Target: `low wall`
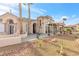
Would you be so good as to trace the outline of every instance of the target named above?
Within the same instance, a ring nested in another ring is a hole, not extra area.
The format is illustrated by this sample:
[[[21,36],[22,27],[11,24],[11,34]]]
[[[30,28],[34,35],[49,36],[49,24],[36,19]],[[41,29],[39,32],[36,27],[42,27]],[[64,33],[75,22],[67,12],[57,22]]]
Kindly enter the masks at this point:
[[[3,37],[5,38],[0,38],[0,47],[7,46],[9,45],[21,43],[21,37],[19,36],[15,36],[17,37],[5,37],[7,38]]]

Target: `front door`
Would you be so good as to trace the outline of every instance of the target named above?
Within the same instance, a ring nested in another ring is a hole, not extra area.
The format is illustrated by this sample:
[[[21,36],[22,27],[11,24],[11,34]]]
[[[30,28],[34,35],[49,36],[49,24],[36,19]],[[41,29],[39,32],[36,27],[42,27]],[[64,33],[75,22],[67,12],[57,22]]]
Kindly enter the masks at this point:
[[[8,33],[10,34],[14,34],[14,23],[12,19],[10,19],[9,22]]]
[[[9,34],[14,34],[14,26],[12,25],[10,25],[9,30]]]
[[[37,33],[36,32],[36,23],[34,23],[33,26],[33,34]]]

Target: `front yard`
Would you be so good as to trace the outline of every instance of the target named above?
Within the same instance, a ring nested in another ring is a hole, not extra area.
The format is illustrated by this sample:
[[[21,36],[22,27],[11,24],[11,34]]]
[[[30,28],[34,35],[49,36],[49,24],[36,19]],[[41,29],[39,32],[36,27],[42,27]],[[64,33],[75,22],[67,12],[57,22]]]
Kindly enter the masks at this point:
[[[1,47],[0,50],[0,55],[4,56],[2,55],[6,56],[10,55],[11,56],[18,56],[16,55],[21,56],[31,56],[29,55],[34,56],[58,56],[62,54],[60,54],[61,46],[64,48],[62,49],[64,54],[61,55],[70,55],[68,56],[73,55],[79,55],[79,43],[78,45],[79,41],[78,43],[79,39],[79,35],[58,35],[56,36],[47,38],[36,40],[30,41],[32,42],[27,42],[19,44],[12,45],[4,47]]]

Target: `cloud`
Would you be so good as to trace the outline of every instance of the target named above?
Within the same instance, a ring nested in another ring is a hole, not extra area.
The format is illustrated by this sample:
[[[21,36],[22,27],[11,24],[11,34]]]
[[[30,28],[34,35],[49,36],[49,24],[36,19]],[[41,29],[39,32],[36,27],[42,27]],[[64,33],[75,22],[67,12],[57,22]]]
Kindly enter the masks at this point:
[[[74,18],[73,20],[79,21],[79,18]]]
[[[56,16],[52,16],[53,20],[55,17]]]
[[[0,3],[0,5],[6,6],[9,7],[15,7],[16,4],[17,6],[17,3]]]
[[[32,5],[31,6],[31,14],[32,18],[37,18],[37,16],[44,15],[47,11],[43,9],[36,7]],[[27,4],[25,5],[23,5],[23,9],[25,9],[25,12],[28,12],[28,8]]]
[[[77,24],[79,23],[79,18],[77,17],[73,18],[71,17],[70,19],[66,21],[66,24],[70,25]]]
[[[70,17],[74,18],[78,15],[73,15]]]
[[[17,7],[16,6],[15,4],[5,3],[1,3],[0,6],[0,15],[6,12],[10,12],[10,9],[12,13],[17,13],[17,9],[16,11],[13,7]]]
[[[40,9],[40,11],[44,12],[48,12],[46,10],[42,9]]]
[[[35,17],[33,15],[35,14],[36,15],[35,18],[37,18],[39,16],[45,15],[47,11],[43,9],[41,9],[34,7],[36,8],[33,8],[31,9],[32,17]]]
[[[18,8],[18,3],[0,3],[0,15],[5,14],[3,13],[10,12],[10,10],[13,14],[18,16],[19,12],[18,14],[19,6]],[[35,7],[35,5],[31,5],[31,16],[32,18],[36,18],[41,15],[44,15],[47,11],[41,8]],[[23,17],[26,16],[24,17],[28,16],[28,7],[26,3],[26,6],[22,4],[22,7]]]

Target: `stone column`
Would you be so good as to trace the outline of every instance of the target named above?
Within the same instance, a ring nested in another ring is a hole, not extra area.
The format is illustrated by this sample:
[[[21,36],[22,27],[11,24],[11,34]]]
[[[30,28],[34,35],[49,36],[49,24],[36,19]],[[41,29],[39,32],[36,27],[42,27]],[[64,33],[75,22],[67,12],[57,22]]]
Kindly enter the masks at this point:
[[[7,34],[7,27],[6,29],[7,24],[5,22],[4,25],[4,34]]]
[[[16,31],[17,27],[17,24],[15,22],[14,27],[14,34],[16,34],[17,30]]]

